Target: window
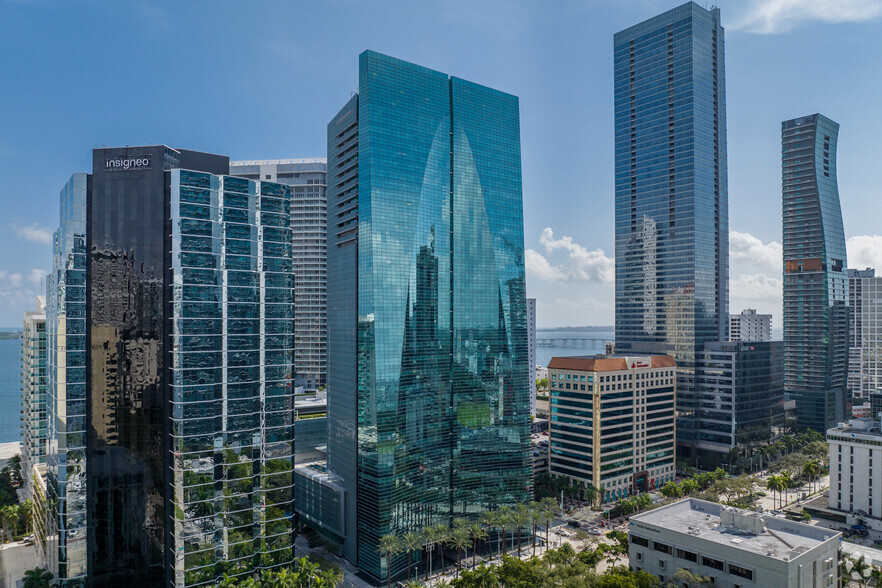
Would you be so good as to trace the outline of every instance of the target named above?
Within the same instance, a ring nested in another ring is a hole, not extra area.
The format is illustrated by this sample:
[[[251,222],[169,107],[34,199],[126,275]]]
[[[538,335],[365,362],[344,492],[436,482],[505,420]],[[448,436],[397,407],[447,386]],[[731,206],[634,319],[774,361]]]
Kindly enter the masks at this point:
[[[684,559],[693,562],[697,563],[698,559],[697,554],[677,548],[676,552],[676,556],[681,559]]]
[[[266,180],[270,180],[272,176],[269,174],[265,175],[265,177]]]
[[[645,547],[649,547],[649,540],[645,538],[635,535],[631,535],[631,543]]]
[[[643,554],[640,552],[636,552],[635,554],[637,562],[638,561],[642,561],[643,557]]]
[[[724,562],[722,561],[711,558],[702,555],[702,565],[721,571],[725,570],[724,569]]]
[[[753,571],[739,566],[728,563],[729,573],[749,580],[753,580]]]
[[[661,569],[665,569],[666,565],[666,564],[665,560],[658,560],[658,567]]]
[[[672,551],[671,546],[658,542],[654,542],[653,545],[654,550],[670,555]]]

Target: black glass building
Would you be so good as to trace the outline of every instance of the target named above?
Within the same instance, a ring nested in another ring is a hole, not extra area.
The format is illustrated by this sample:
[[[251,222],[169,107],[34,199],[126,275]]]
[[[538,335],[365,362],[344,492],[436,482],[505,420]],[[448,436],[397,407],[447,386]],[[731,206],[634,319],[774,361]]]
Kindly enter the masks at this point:
[[[814,114],[782,122],[782,177],[783,259],[784,263],[783,310],[785,352],[785,391],[796,401],[798,426],[825,432],[848,417],[846,386],[847,382],[849,325],[845,238],[836,177],[836,153],[839,125],[823,115]]]
[[[328,310],[329,342],[328,467],[345,484],[344,554],[375,580],[396,576],[408,567],[406,553],[387,561],[376,549],[381,536],[416,531],[428,525],[450,524],[455,516],[474,520],[485,510],[524,501],[531,496],[529,399],[518,98],[510,95],[368,50],[360,56],[359,91],[328,125]]]
[[[291,265],[290,186],[227,176],[228,157],[160,146],[99,149],[93,151],[93,171],[86,181],[73,180],[74,195],[81,194],[85,217],[63,212],[59,239],[69,233],[84,240],[84,275],[56,272],[53,312],[56,381],[66,383],[66,398],[59,397],[58,412],[80,406],[73,400],[77,382],[62,365],[63,327],[76,307],[61,279],[84,285],[84,389],[85,439],[82,456],[71,442],[76,422],[67,422],[66,445],[56,444],[54,462],[79,464],[73,472],[58,466],[55,495],[67,499],[67,509],[59,509],[58,574],[65,583],[115,587],[130,581],[146,586],[212,586],[223,573],[246,576],[261,568],[287,564],[293,560],[292,506],[293,434],[292,422],[293,278]],[[85,527],[85,548],[81,553],[63,549],[80,541],[79,527]],[[71,247],[57,242],[57,256]],[[74,267],[61,256],[55,265]]]
[[[671,354],[677,362],[677,434],[680,454],[688,458],[693,454],[699,439],[699,412],[696,391],[696,357],[706,342],[726,340],[728,313],[728,215],[724,38],[719,9],[708,10],[691,1],[614,35],[615,139],[615,204],[616,270],[615,336],[617,353]]]

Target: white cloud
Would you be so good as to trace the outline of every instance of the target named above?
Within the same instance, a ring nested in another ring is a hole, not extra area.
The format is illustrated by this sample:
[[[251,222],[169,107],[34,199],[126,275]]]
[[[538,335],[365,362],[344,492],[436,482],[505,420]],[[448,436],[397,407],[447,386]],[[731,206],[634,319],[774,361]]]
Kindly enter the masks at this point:
[[[10,225],[20,237],[26,241],[44,244],[52,244],[52,232],[48,229],[40,226],[36,223],[28,226],[21,226],[14,224]]]
[[[733,30],[743,29],[749,32],[761,34],[770,34],[786,32],[805,22],[818,21],[833,23],[856,22],[871,20],[882,16],[882,0],[749,0],[744,8],[735,14],[733,21],[728,27]]]
[[[847,256],[847,264],[849,268],[862,269],[868,267],[876,269],[882,273],[882,235],[863,235],[850,237],[846,242]],[[882,275],[880,272],[876,275]]]
[[[541,280],[552,281],[562,281],[568,279],[570,274],[563,268],[551,265],[549,261],[540,253],[532,249],[525,250],[525,264],[527,274],[535,277]]]
[[[752,234],[735,231],[730,231],[729,236],[730,263],[745,263],[756,269],[756,266],[775,271],[780,271],[782,266],[782,245],[775,241],[764,243]]]
[[[782,283],[781,279],[775,278],[762,273],[755,274],[739,274],[730,279],[730,294],[733,299],[741,299],[773,302],[779,306],[782,298]],[[732,309],[736,312],[741,309]]]
[[[577,243],[570,236],[564,236],[558,239],[554,239],[554,231],[548,226],[542,231],[539,241],[545,246],[546,253],[550,254],[560,250],[565,251],[568,255],[573,266],[569,271],[570,275],[574,278],[589,281],[598,281],[609,284],[614,282],[615,276],[615,260],[607,256],[602,249],[590,250]]]

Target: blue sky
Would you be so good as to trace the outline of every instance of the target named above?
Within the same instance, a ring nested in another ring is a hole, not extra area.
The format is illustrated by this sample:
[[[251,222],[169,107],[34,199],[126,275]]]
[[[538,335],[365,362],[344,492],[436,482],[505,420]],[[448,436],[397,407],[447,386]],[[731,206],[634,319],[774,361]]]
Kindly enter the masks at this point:
[[[58,222],[58,192],[71,173],[90,170],[92,147],[157,143],[227,154],[236,159],[325,156],[325,124],[357,88],[357,55],[369,48],[519,95],[521,103],[525,222],[529,294],[538,298],[539,326],[613,323],[613,139],[612,36],[616,32],[681,3],[675,0],[511,0],[415,2],[411,0],[253,1],[0,1],[0,298],[0,326],[18,326],[51,265],[50,237]],[[748,306],[775,314],[774,326],[780,327],[780,121],[820,111],[840,123],[839,184],[851,267],[882,266],[882,202],[878,172],[882,150],[882,0],[719,0],[726,35],[732,312]]]

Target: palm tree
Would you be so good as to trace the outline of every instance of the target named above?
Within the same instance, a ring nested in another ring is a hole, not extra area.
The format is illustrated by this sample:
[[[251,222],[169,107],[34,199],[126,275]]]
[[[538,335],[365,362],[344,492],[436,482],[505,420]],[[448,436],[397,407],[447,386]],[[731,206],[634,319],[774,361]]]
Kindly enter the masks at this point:
[[[488,533],[495,529],[497,525],[498,521],[497,511],[488,510],[483,513],[480,518],[481,523],[487,527]],[[493,554],[492,542],[491,538],[491,559]]]
[[[29,534],[31,530],[31,526],[33,515],[34,504],[32,499],[26,499],[22,504],[22,516],[25,522],[25,533]]]
[[[23,588],[49,588],[54,577],[52,573],[43,568],[38,567],[25,572],[23,579]]]
[[[402,539],[403,544],[408,556],[408,581],[411,577],[411,570],[413,563],[412,553],[421,549],[423,542],[422,537],[419,533],[411,532],[404,535]]]
[[[480,523],[472,523],[467,528],[472,539],[473,553],[472,552],[473,563],[472,568],[477,564],[476,554],[477,556],[477,545],[478,541],[485,540],[488,536],[487,532]]]
[[[541,504],[537,502],[531,502],[528,509],[531,526],[532,535],[531,539],[533,552],[534,557],[536,554],[536,536],[538,524],[542,521],[543,513]]]
[[[766,488],[772,492],[773,504],[773,510],[776,507],[775,502],[775,492],[777,491],[779,483],[779,479],[777,475],[771,475],[767,480],[766,484]]]
[[[557,505],[553,498],[544,498],[539,502],[542,510],[542,516],[545,523],[546,539],[546,549],[549,543],[549,537],[550,525],[555,513]],[[589,490],[594,488],[592,486],[588,486]]]
[[[593,507],[595,506],[595,502],[598,497],[599,493],[598,494],[598,489],[591,484],[589,484],[585,490],[585,495],[586,499],[589,503],[589,505]]]
[[[809,480],[809,489],[810,493],[813,492],[815,476],[819,473],[820,469],[819,464],[816,460],[811,460],[806,462],[803,468],[803,474],[807,476]]]
[[[673,481],[668,481],[659,490],[661,494],[668,498],[677,498],[682,496],[682,490],[680,485]]]
[[[521,556],[521,536],[522,528],[530,522],[530,516],[529,509],[523,504],[518,504],[515,509],[512,518],[513,524],[517,526],[517,554],[519,559]]]
[[[378,544],[377,551],[380,556],[385,555],[387,559],[387,588],[391,585],[391,580],[392,558],[402,551],[402,543],[398,536],[393,534],[386,534],[381,537]]]
[[[859,577],[859,582],[861,586],[865,586],[865,575],[870,567],[870,565],[866,563],[863,554],[857,559],[853,561],[851,572],[852,574],[857,573]]]
[[[684,495],[691,495],[699,490],[699,486],[697,482],[690,478],[682,481],[680,485],[681,490]]]
[[[424,543],[428,556],[428,564],[425,579],[427,582],[432,573],[432,568],[434,549],[437,544],[442,543],[446,540],[447,527],[443,525],[433,525],[423,529],[422,532]]]
[[[501,554],[507,553],[507,545],[506,526],[512,523],[513,511],[510,506],[502,506],[497,511],[497,521],[501,528],[501,541],[502,545]]]
[[[468,529],[464,527],[460,527],[453,530],[448,539],[448,544],[452,547],[456,549],[457,556],[457,560],[455,577],[458,577],[459,571],[461,567],[461,551],[467,548],[470,542],[470,538]]]

